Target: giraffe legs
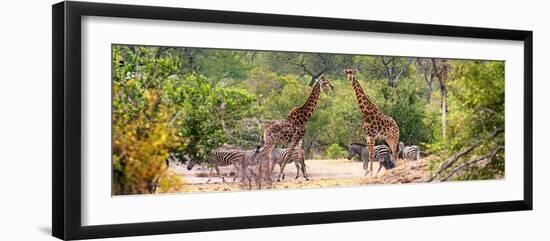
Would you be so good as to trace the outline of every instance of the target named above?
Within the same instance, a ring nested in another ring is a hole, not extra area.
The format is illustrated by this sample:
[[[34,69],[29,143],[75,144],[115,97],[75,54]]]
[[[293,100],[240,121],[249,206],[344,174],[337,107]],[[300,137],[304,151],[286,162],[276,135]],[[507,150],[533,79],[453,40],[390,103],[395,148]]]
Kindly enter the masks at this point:
[[[295,179],[298,179],[299,178],[300,164],[298,164],[298,161],[293,162],[295,163],[296,169],[296,175]]]
[[[386,142],[387,142],[391,150],[393,159],[396,161],[398,160],[397,158],[399,157],[397,148],[399,140],[399,130],[393,133],[393,134],[390,138],[386,138]]]
[[[267,162],[268,166],[266,168],[267,172],[266,179],[271,182],[271,175],[273,171],[275,165],[273,165],[274,155],[273,156],[273,151],[275,147],[275,145],[269,144],[267,144],[265,148],[264,153],[267,152],[268,156],[268,160]],[[262,173],[262,163],[259,163],[260,171],[258,172]],[[260,161],[262,161],[261,159]]]
[[[309,180],[308,176],[306,172],[306,167],[304,153],[301,148],[302,141],[300,141],[300,142],[298,145],[298,159],[301,166],[301,170],[304,178],[305,178],[306,181]],[[298,161],[296,161],[296,164],[298,164]],[[298,172],[296,178],[298,178]]]
[[[369,173],[370,171],[372,175],[373,169],[373,163],[375,159],[374,156],[374,147],[375,141],[373,137],[369,136],[366,137],[366,141],[368,148],[369,156],[370,166],[365,175]],[[368,163],[367,164],[368,166]]]
[[[291,144],[288,149],[287,154],[283,159],[282,164],[279,175],[278,174],[277,181],[280,181],[281,176],[283,175],[284,169],[289,159],[291,158],[292,154],[292,153],[296,147],[299,141],[292,141]]]

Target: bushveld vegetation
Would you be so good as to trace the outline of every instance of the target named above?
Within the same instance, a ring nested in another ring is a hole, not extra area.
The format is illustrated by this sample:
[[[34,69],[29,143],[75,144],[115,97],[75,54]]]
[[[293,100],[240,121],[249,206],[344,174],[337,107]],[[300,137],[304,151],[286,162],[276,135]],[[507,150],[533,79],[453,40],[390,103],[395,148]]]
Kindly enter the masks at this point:
[[[335,92],[322,95],[314,114],[308,123],[303,145],[307,158],[344,158],[347,145],[352,142],[364,142],[363,118],[358,109],[353,89],[343,73],[344,68],[358,69],[358,79],[369,97],[386,114],[395,119],[401,130],[400,138],[404,143],[421,146],[424,155],[436,156],[431,163],[432,180],[461,180],[502,178],[504,173],[504,62],[493,61],[345,55],[338,54],[224,50],[215,49],[134,46],[112,45],[113,171],[112,194],[152,193],[156,186],[152,184],[158,182],[161,190],[170,190],[183,181],[167,169],[165,161],[170,153],[183,153],[200,162],[213,150],[225,144],[249,150],[259,144],[262,127],[267,122],[285,117],[291,109],[300,105],[305,101],[316,78],[323,74],[334,86]],[[437,74],[444,68],[449,73],[444,76]]]

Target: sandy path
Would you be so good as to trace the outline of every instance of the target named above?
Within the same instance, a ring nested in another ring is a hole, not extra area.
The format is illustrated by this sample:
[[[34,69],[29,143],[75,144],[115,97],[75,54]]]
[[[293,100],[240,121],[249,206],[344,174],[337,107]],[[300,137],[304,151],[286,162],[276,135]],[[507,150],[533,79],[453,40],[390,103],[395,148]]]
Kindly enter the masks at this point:
[[[427,157],[418,161],[399,161],[396,168],[389,170],[382,168],[378,175],[370,175],[365,176],[365,172],[362,167],[362,162],[343,159],[321,160],[306,160],[307,172],[309,174],[310,180],[306,182],[301,173],[299,179],[294,179],[296,173],[296,169],[293,163],[289,164],[285,169],[285,180],[279,182],[275,182],[273,188],[279,189],[294,188],[313,188],[343,186],[350,186],[370,184],[380,184],[399,183],[420,182],[426,179],[429,175],[428,165],[430,160],[434,158]],[[241,190],[244,188],[238,183],[232,182],[235,171],[234,167],[220,167],[220,171],[227,181],[223,184],[221,179],[217,177],[212,177],[210,183],[206,183],[209,178],[209,171],[206,167],[196,166],[189,172],[184,165],[176,166],[172,165],[171,169],[180,175],[185,183],[180,190],[182,192],[196,192],[229,191]],[[378,168],[378,163],[374,163],[373,169],[375,173]],[[273,173],[278,173],[279,169],[277,166]]]

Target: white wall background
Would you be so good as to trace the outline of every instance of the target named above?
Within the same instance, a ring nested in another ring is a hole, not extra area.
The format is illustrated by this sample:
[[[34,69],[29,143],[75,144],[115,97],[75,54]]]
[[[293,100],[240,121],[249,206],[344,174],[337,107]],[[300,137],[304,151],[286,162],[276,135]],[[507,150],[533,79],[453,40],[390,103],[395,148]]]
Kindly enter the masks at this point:
[[[122,238],[116,240],[214,240],[227,239],[256,240],[307,239],[332,240],[336,239],[357,240],[411,240],[455,240],[480,239],[529,240],[548,239],[548,220],[550,216],[550,177],[547,173],[550,168],[550,163],[543,154],[546,148],[544,137],[549,135],[550,116],[546,104],[550,102],[550,83],[544,75],[547,69],[550,40],[550,26],[544,1],[472,1],[468,0],[448,2],[432,0],[428,1],[380,0],[373,2],[342,0],[329,2],[284,0],[271,1],[219,0],[160,1],[144,0],[112,0],[107,2],[176,6],[195,8],[305,15],[455,25],[534,30],[534,211],[393,220],[244,230]],[[55,240],[50,235],[51,225],[51,6],[55,1],[26,0],[5,2],[0,9],[0,117],[0,179],[2,186],[2,195],[0,199],[0,240]]]

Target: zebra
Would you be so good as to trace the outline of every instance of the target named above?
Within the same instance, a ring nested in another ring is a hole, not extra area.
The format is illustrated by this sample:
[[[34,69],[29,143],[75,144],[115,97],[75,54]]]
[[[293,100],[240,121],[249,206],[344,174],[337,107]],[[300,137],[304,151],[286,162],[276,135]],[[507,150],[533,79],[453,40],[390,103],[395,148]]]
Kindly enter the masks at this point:
[[[400,157],[404,159],[410,160],[414,160],[415,161],[420,159],[420,149],[419,147],[415,145],[407,146],[402,142],[400,142],[398,146],[398,152]]]
[[[374,147],[374,153],[375,161],[380,163],[379,168],[376,174],[380,171],[383,166],[387,170],[391,169],[395,167],[395,161],[392,156],[390,148],[386,145],[378,145]],[[348,156],[348,160],[351,160],[355,155],[359,155],[363,162],[363,168],[366,172],[365,175],[367,175],[369,171],[368,170],[368,165],[369,159],[368,148],[365,144],[357,143],[351,143],[349,146]]]
[[[299,178],[300,169],[302,173],[305,180],[309,180],[306,170],[306,167],[303,148],[300,148],[302,158],[299,160],[298,150],[294,150],[287,164],[294,162],[296,169],[296,175],[295,179]],[[271,166],[274,167],[274,164],[278,164],[281,169],[282,165],[282,162],[285,156],[288,152],[288,148],[273,148],[273,155],[274,159]],[[249,159],[257,150],[247,150],[242,152],[244,152],[247,159]],[[284,173],[282,178],[284,181]]]
[[[221,178],[225,184],[225,178],[221,175],[219,170],[219,166],[228,166],[233,165],[237,171],[237,175],[235,175],[233,181],[235,181],[239,172],[240,172],[240,168],[238,165],[242,165],[245,160],[245,155],[242,151],[220,150],[214,150],[207,156],[206,163],[214,169],[215,169],[217,176]],[[188,161],[187,168],[190,171],[197,163],[194,159]],[[206,183],[210,182],[211,178],[209,178]],[[213,173],[211,168],[210,173]]]

